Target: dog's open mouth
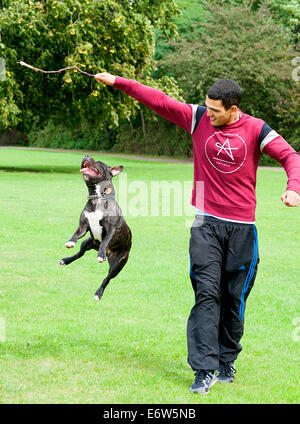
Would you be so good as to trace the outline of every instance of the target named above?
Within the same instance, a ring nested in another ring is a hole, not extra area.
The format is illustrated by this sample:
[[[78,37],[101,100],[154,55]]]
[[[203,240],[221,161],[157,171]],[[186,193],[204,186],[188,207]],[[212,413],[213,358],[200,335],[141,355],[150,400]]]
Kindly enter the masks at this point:
[[[80,172],[91,177],[98,177],[102,174],[101,173],[97,168],[92,165],[87,161],[84,161],[81,168]]]

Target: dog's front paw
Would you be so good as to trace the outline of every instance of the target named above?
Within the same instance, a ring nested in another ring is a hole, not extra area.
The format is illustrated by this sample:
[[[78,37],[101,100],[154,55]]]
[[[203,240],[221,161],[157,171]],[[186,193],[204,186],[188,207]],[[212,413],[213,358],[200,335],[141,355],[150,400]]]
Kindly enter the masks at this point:
[[[106,259],[106,257],[104,257],[98,256],[97,259],[98,263],[99,261],[100,263],[105,261]]]
[[[62,258],[59,262],[59,265],[63,266],[67,265],[66,264]]]
[[[94,300],[97,302],[102,298],[104,289],[100,288],[96,291],[96,292],[94,296]]]
[[[75,246],[75,242],[73,241],[68,241],[65,246],[67,247],[65,248],[73,248]]]

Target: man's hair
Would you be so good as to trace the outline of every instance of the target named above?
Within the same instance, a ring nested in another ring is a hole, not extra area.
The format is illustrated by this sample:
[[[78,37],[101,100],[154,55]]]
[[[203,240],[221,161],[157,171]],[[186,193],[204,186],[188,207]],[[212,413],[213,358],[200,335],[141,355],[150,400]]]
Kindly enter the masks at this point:
[[[242,96],[242,90],[238,83],[233,80],[229,79],[220,79],[213,84],[209,89],[207,95],[210,99],[217,100],[221,100],[223,105],[227,111],[230,107],[234,105],[239,106]]]

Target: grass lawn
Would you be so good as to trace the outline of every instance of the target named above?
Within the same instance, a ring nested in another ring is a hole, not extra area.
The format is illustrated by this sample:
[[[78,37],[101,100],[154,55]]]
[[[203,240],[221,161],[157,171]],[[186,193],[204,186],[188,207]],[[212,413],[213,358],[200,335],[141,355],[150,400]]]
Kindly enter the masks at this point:
[[[82,153],[17,150],[0,148],[0,214],[2,232],[0,250],[0,403],[182,403],[186,404],[201,403],[299,403],[299,338],[300,314],[297,303],[300,274],[300,208],[286,208],[279,199],[286,186],[286,173],[275,169],[259,169],[257,191],[257,223],[261,261],[256,282],[247,303],[245,319],[245,334],[242,340],[243,350],[236,363],[237,372],[234,384],[229,386],[216,384],[208,396],[190,394],[189,387],[195,377],[187,363],[186,323],[194,298],[189,279],[189,259],[188,255],[189,229],[186,216],[149,216],[138,216],[128,213],[126,219],[133,232],[133,245],[128,263],[118,277],[110,282],[101,301],[96,304],[93,295],[107,273],[107,263],[98,264],[94,250],[67,267],[60,267],[57,262],[68,253],[65,243],[77,227],[80,213],[86,201],[87,191],[79,171]],[[113,156],[96,156],[110,165],[125,165],[123,173],[132,192],[128,196],[131,209],[139,203],[135,187],[149,188],[152,181],[192,181],[192,165],[138,160]],[[121,174],[115,180],[117,190]]]

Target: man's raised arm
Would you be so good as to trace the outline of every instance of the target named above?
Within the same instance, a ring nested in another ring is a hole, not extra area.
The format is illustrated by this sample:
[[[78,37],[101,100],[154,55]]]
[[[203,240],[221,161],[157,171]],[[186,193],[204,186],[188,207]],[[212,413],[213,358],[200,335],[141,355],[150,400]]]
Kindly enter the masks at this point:
[[[134,98],[171,122],[181,127],[190,133],[192,132],[193,110],[193,106],[189,104],[183,103],[175,99],[170,97],[158,89],[152,88],[137,82],[137,81],[124,78],[104,72],[95,75],[96,80],[104,84],[112,86],[120,90]]]

